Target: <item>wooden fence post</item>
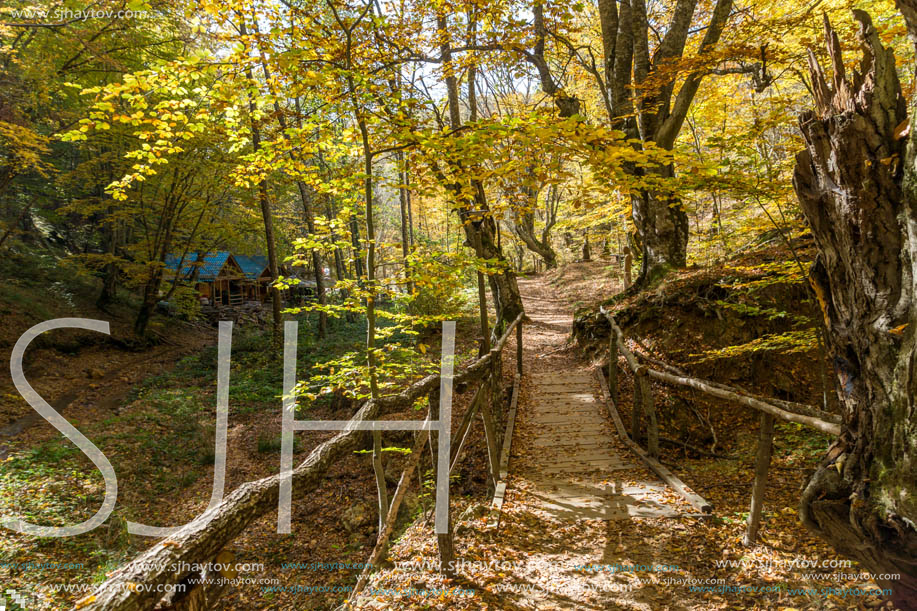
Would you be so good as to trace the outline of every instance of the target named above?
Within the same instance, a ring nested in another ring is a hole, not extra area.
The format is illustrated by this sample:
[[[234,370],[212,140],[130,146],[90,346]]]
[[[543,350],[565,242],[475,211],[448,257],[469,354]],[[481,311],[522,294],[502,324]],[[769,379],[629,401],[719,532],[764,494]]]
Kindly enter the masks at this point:
[[[640,389],[642,411],[646,421],[647,431],[647,448],[648,454],[654,458],[658,458],[658,426],[655,409],[654,401],[646,367],[640,367],[637,371],[635,377],[635,383]]]
[[[450,504],[448,501],[446,511],[448,519],[448,525],[447,532],[441,534],[437,533],[437,540],[440,564],[440,573],[449,578],[454,578],[454,570],[450,570],[454,565],[454,551]],[[440,393],[438,387],[431,391],[429,396],[431,419],[436,420],[440,418]],[[437,434],[436,447],[433,453],[434,460],[433,467],[434,478],[437,478],[437,471],[435,457],[438,456],[438,448],[440,444],[439,434]],[[434,436],[432,434],[430,438],[431,442]],[[445,483],[448,487],[449,482]]]
[[[610,392],[610,397],[613,403],[617,406],[618,402],[618,377],[617,358],[618,354],[617,345],[617,334],[613,327],[610,326],[610,330],[608,356],[608,381]]]
[[[521,377],[523,370],[523,324],[521,320],[517,324],[516,335],[517,346],[516,348],[517,374]]]
[[[497,443],[496,428],[491,407],[491,402],[494,396],[492,391],[489,397],[484,397],[481,406],[482,419],[484,424],[492,482],[495,488],[499,480],[499,444]]]
[[[640,377],[635,374],[633,378],[633,403],[631,423],[631,434],[633,441],[639,445],[643,438],[642,421],[641,416],[644,409],[644,399],[643,401],[644,386],[640,381]]]
[[[505,406],[502,381],[502,351],[495,354],[491,370],[490,382],[491,390],[491,402],[493,413],[494,423],[496,427],[495,432],[495,437],[498,450],[502,444],[502,428],[504,424],[505,414]]]
[[[387,486],[382,458],[382,431],[372,431],[373,448],[372,459],[372,464],[377,487],[378,527],[379,532],[383,530],[386,519],[389,505],[388,498]]]
[[[759,434],[756,462],[755,478],[744,544],[750,546],[754,545],[757,537],[767,483],[768,472],[771,460],[774,425],[774,416],[767,413],[762,413]]]

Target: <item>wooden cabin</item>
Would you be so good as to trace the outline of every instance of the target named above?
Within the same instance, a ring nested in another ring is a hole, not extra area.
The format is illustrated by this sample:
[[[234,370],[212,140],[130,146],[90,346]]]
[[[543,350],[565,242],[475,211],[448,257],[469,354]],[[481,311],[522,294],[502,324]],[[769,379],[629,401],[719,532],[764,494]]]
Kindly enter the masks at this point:
[[[269,296],[270,290],[270,286],[272,279],[267,257],[260,255],[235,255],[235,259],[239,265],[243,272],[247,281],[243,288],[246,300],[264,302]]]
[[[252,284],[234,256],[228,250],[204,254],[199,261],[197,253],[188,253],[184,258],[172,255],[167,257],[165,263],[167,275],[171,273],[173,279],[176,274],[181,281],[194,282],[195,287],[205,305],[220,306],[231,306],[238,305],[247,300],[247,296],[252,294],[251,285]]]

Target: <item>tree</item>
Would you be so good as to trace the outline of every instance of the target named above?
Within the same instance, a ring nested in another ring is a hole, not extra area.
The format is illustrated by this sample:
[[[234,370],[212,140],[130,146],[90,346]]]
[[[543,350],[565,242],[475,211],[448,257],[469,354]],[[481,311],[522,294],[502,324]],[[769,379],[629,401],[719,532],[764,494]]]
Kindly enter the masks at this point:
[[[172,0],[160,0],[144,19],[119,15],[126,8],[123,0],[101,0],[91,7],[101,17],[94,19],[73,18],[56,20],[51,17],[63,8],[48,0],[25,2],[14,0],[0,7],[0,204],[4,223],[0,223],[0,247],[7,245],[18,229],[34,230],[33,218],[40,216],[51,217],[71,197],[80,197],[84,189],[95,193],[100,185],[99,177],[91,177],[79,185],[68,185],[67,198],[54,188],[56,177],[69,171],[87,155],[103,154],[103,151],[62,144],[54,140],[86,111],[84,100],[73,95],[72,84],[88,87],[117,80],[123,73],[139,69],[154,57],[164,59],[186,50],[191,37],[184,23],[183,11],[173,11]],[[67,237],[72,227],[63,227],[61,232]]]
[[[719,41],[732,8],[732,0],[718,0],[704,21],[696,30],[704,32],[693,60],[694,67],[679,70],[679,61],[684,58],[699,0],[676,0],[667,24],[658,23],[656,17],[650,18],[645,0],[599,0],[599,14],[602,38],[601,62],[596,62],[590,51],[588,59],[577,50],[575,45],[546,26],[542,0],[536,0],[533,8],[535,45],[525,56],[537,69],[543,90],[553,98],[561,117],[577,116],[581,111],[581,101],[558,84],[545,57],[545,42],[548,34],[569,48],[596,80],[611,127],[623,131],[637,149],[650,143],[665,150],[672,150],[704,75],[720,60],[711,53]],[[688,238],[688,220],[682,202],[666,191],[650,187],[635,189],[632,193],[632,212],[643,256],[638,285],[642,286],[664,275],[670,268],[685,267]],[[656,168],[642,168],[636,164],[624,165],[628,172],[639,177],[646,176],[650,181],[674,178],[674,166],[670,163]],[[651,56],[650,35],[656,35],[658,41]],[[676,81],[680,72],[686,73],[676,94]],[[665,32],[660,39],[657,31]]]
[[[458,205],[458,212],[468,245],[474,249],[478,257],[495,261],[502,265],[506,260],[496,242],[497,226],[490,208],[482,180],[471,175],[466,184],[453,181],[443,181],[445,186],[454,197]],[[441,39],[440,50],[443,66],[443,77],[446,86],[449,124],[453,132],[459,131],[463,126],[460,109],[459,80],[456,75],[451,42],[448,35],[448,21],[445,13],[439,12],[437,16],[437,28]],[[498,329],[513,320],[524,310],[515,275],[507,264],[488,276],[500,325]],[[460,176],[468,163],[461,160],[452,164]]]
[[[536,235],[535,222],[535,212],[538,202],[539,189],[523,184],[520,189],[526,200],[522,205],[513,208],[513,228],[520,239],[530,250],[543,258],[548,269],[557,268],[557,256],[550,243],[550,232],[556,223],[560,198],[557,185],[552,185],[544,198],[544,223],[540,236]]]
[[[276,283],[279,278],[279,268],[268,183],[264,177],[258,177],[257,184],[259,205],[263,220],[269,270],[272,282],[270,290],[272,307],[272,335],[275,349],[279,349],[282,341],[281,331],[283,319],[282,312],[282,301],[280,291]],[[255,155],[260,154],[262,146],[261,123],[260,113],[253,95],[249,92],[248,99],[252,147]],[[251,83],[251,89],[258,87],[253,77],[252,67],[247,66],[245,72],[247,78]],[[244,17],[239,13],[239,30],[242,37],[247,35]]]
[[[819,250],[810,274],[828,328],[828,348],[834,361],[844,419],[842,431],[806,486],[799,508],[804,523],[843,553],[858,560],[894,591],[894,599],[902,609],[917,609],[917,419],[914,402],[917,388],[917,221],[917,109],[912,102],[909,135],[906,104],[897,75],[893,51],[884,47],[867,13],[856,10],[864,53],[858,70],[847,76],[838,37],[825,17],[825,33],[833,76],[829,81],[813,53],[809,61],[816,110],[803,113],[799,121],[807,148],[798,154],[793,184]],[[917,4],[912,0],[898,0],[912,40],[917,44]],[[897,581],[880,576],[900,573]]]

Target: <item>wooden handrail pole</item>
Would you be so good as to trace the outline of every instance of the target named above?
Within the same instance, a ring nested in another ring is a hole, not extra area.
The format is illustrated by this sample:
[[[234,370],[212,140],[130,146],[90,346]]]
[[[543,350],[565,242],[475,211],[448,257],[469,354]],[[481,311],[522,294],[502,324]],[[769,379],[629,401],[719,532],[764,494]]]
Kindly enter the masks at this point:
[[[488,453],[491,477],[492,483],[495,488],[499,480],[499,453],[500,449],[497,439],[496,428],[490,402],[493,396],[493,392],[490,397],[484,397],[482,402],[481,413],[485,431],[485,435]]]
[[[642,411],[646,421],[647,433],[647,448],[649,455],[654,458],[658,458],[658,426],[655,409],[654,400],[646,368],[642,368],[637,371],[635,378],[635,383],[639,385],[640,389]]]
[[[644,402],[644,386],[641,382],[640,378],[635,374],[633,380],[633,404],[631,416],[631,436],[634,442],[639,445],[644,440],[644,434],[643,425],[645,413]]]
[[[615,329],[610,327],[608,358],[608,381],[610,392],[610,398],[617,406],[618,400],[618,378],[617,357],[618,353],[617,346],[617,335]]]
[[[744,542],[747,547],[755,544],[760,523],[767,483],[768,473],[771,460],[774,428],[774,415],[762,412],[756,461],[755,480],[752,494],[750,510],[747,522],[747,527]]]
[[[521,320],[516,327],[516,338],[517,344],[516,351],[517,371],[519,376],[521,376],[523,372],[523,324]]]
[[[447,494],[447,506],[446,511],[448,519],[447,533],[437,533],[437,538],[440,566],[440,573],[449,578],[453,578],[455,575],[451,568],[453,566],[454,554],[453,536],[451,518],[451,510],[449,500],[449,496]],[[440,417],[439,407],[440,397],[440,392],[439,388],[434,388],[430,395],[430,409],[431,419],[435,420]],[[433,457],[438,456],[438,452],[441,433],[435,436],[435,446],[430,446],[433,451]],[[435,468],[435,460],[434,462],[434,478],[438,477],[438,469]],[[432,443],[434,440],[434,436],[430,434],[429,439]],[[449,486],[448,476],[445,486]]]

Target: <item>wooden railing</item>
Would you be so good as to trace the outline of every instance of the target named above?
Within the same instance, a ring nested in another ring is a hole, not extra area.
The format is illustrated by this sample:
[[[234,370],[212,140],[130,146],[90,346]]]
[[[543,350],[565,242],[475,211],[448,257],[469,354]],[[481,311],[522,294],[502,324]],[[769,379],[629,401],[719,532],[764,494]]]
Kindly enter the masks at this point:
[[[495,490],[495,496],[492,505],[497,521],[502,503],[521,375],[522,371],[522,331],[524,314],[520,314],[514,321],[507,326],[502,335],[487,352],[488,364],[462,420],[451,441],[450,475],[458,464],[476,416],[480,413],[488,452],[490,480]],[[403,471],[384,524],[363,571],[349,597],[350,601],[356,600],[367,584],[372,571],[383,557],[395,526],[398,510],[414,472],[418,467],[424,444],[429,441],[434,455],[437,451],[428,431],[422,431],[415,442],[411,458]],[[509,411],[506,417],[506,429],[503,435],[498,435],[504,414],[502,360],[502,353],[509,338],[515,329],[517,338],[516,365]],[[437,535],[440,566],[445,576],[454,577],[450,569],[455,563],[451,516],[450,511],[449,532]],[[429,403],[432,409],[439,405],[438,386],[430,392]],[[432,411],[429,417],[436,417]]]
[[[228,544],[260,517],[277,508],[281,475],[277,474],[240,485],[220,503],[111,573],[106,581],[77,603],[75,608],[84,611],[136,611],[152,609],[157,606],[188,611],[215,608],[224,588],[221,575],[175,571],[170,567],[188,567],[230,562],[233,555],[227,549]],[[301,498],[318,488],[329,466],[357,448],[362,437],[369,432],[351,428],[361,423],[410,407],[423,397],[429,397],[430,410],[426,418],[435,420],[438,414],[440,377],[439,373],[429,375],[397,394],[366,401],[348,423],[349,427],[314,449],[292,472],[293,498]],[[502,421],[502,352],[510,335],[516,330],[518,343],[513,406],[522,368],[521,353],[522,318],[521,313],[507,328],[490,349],[453,378],[453,385],[481,383],[475,394],[485,425],[489,451],[493,446],[493,456],[500,456],[505,442],[507,449],[511,432],[496,440],[497,423]],[[404,470],[370,561],[376,566],[394,527],[395,517],[426,442],[434,443],[427,430],[418,432],[412,457]],[[449,567],[453,556],[451,520],[449,532],[438,537],[442,567]],[[457,449],[449,461],[452,469],[459,459],[471,421],[452,442]],[[163,594],[168,587],[188,584],[190,579],[201,579],[208,582],[179,593]],[[492,478],[495,486],[506,476],[492,467]],[[365,582],[365,576],[361,576],[358,586]]]
[[[836,436],[840,434],[841,417],[806,405],[753,395],[726,385],[689,376],[680,369],[642,354],[631,351],[621,330],[610,312],[600,307],[601,313],[610,325],[607,374],[609,402],[620,428],[619,432],[629,441],[614,407],[618,405],[618,351],[622,354],[627,365],[634,377],[634,407],[632,411],[631,430],[632,443],[637,444],[641,441],[644,421],[647,425],[646,443],[648,456],[655,461],[658,456],[659,431],[654,401],[649,379],[653,378],[667,384],[687,387],[760,411],[761,416],[755,476],[745,539],[747,546],[755,542],[760,519],[772,451],[775,418],[808,426],[827,434]],[[694,505],[698,506],[698,497],[692,492],[678,489],[679,479],[673,487]],[[655,365],[658,369],[649,368],[648,364]]]

